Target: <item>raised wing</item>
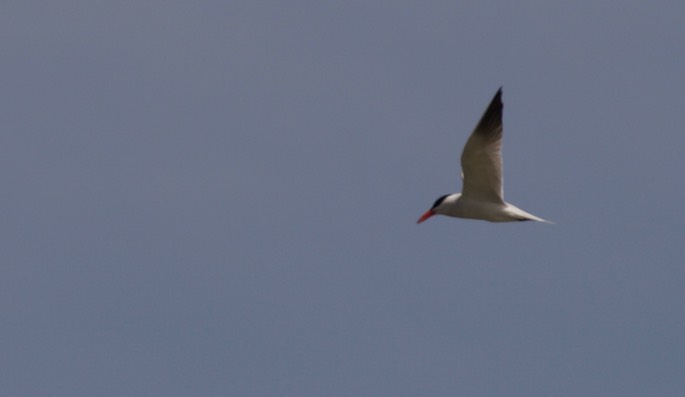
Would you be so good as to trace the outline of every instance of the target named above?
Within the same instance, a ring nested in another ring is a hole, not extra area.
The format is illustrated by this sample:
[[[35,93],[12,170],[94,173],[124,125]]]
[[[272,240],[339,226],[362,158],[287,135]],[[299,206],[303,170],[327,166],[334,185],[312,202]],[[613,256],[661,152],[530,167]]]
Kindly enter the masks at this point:
[[[465,145],[461,158],[463,186],[462,197],[481,201],[503,203],[502,172],[502,161],[501,154],[503,127],[502,120],[503,103],[501,99],[502,90],[501,87],[495,95],[487,109]]]

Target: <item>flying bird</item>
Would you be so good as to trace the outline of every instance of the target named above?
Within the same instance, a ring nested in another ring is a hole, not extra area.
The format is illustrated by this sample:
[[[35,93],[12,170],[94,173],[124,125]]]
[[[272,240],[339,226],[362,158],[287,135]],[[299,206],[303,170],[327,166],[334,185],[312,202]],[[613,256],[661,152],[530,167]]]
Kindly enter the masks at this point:
[[[493,222],[528,221],[550,222],[522,210],[515,206],[504,201],[503,196],[502,169],[502,159],[501,155],[503,128],[502,117],[503,108],[502,98],[502,88],[500,87],[464,147],[461,159],[463,187],[461,193],[447,194],[437,199],[431,208],[418,219],[417,223],[421,223],[434,215],[443,215],[462,218],[478,219]]]

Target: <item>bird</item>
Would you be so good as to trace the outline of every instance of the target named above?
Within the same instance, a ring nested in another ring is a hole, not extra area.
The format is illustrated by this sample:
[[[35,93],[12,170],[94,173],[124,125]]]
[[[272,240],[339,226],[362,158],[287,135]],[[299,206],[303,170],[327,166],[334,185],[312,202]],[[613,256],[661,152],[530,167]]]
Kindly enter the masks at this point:
[[[436,200],[431,208],[418,219],[417,225],[436,215],[444,215],[454,217],[481,220],[492,222],[532,221],[552,223],[504,201],[502,175],[503,170],[501,153],[502,149],[503,124],[502,119],[503,110],[502,93],[502,87],[500,87],[467,141],[465,145],[461,156],[462,178],[463,185],[461,193],[454,193],[443,195]]]

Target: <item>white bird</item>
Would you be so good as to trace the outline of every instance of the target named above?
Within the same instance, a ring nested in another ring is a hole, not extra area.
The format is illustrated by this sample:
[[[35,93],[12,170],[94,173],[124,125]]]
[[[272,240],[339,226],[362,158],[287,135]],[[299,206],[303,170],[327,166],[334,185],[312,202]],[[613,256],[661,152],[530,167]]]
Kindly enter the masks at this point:
[[[502,169],[502,159],[501,155],[503,128],[502,119],[503,104],[501,99],[502,91],[500,87],[465,145],[461,158],[463,187],[461,193],[454,193],[445,195],[437,199],[431,208],[420,217],[417,223],[421,223],[436,214],[462,218],[478,219],[494,222],[525,221],[531,220],[552,223],[541,218],[526,212],[511,204],[505,202],[503,198]]]

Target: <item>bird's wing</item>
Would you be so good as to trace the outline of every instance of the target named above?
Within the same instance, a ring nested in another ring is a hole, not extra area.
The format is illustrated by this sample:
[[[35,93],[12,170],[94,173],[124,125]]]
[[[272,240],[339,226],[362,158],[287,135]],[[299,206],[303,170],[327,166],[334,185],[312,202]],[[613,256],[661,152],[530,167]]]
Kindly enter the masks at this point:
[[[503,103],[501,99],[502,89],[500,88],[493,99],[465,145],[461,158],[463,186],[462,197],[482,201],[503,203],[502,172],[502,161],[501,154],[503,127],[502,120]]]

